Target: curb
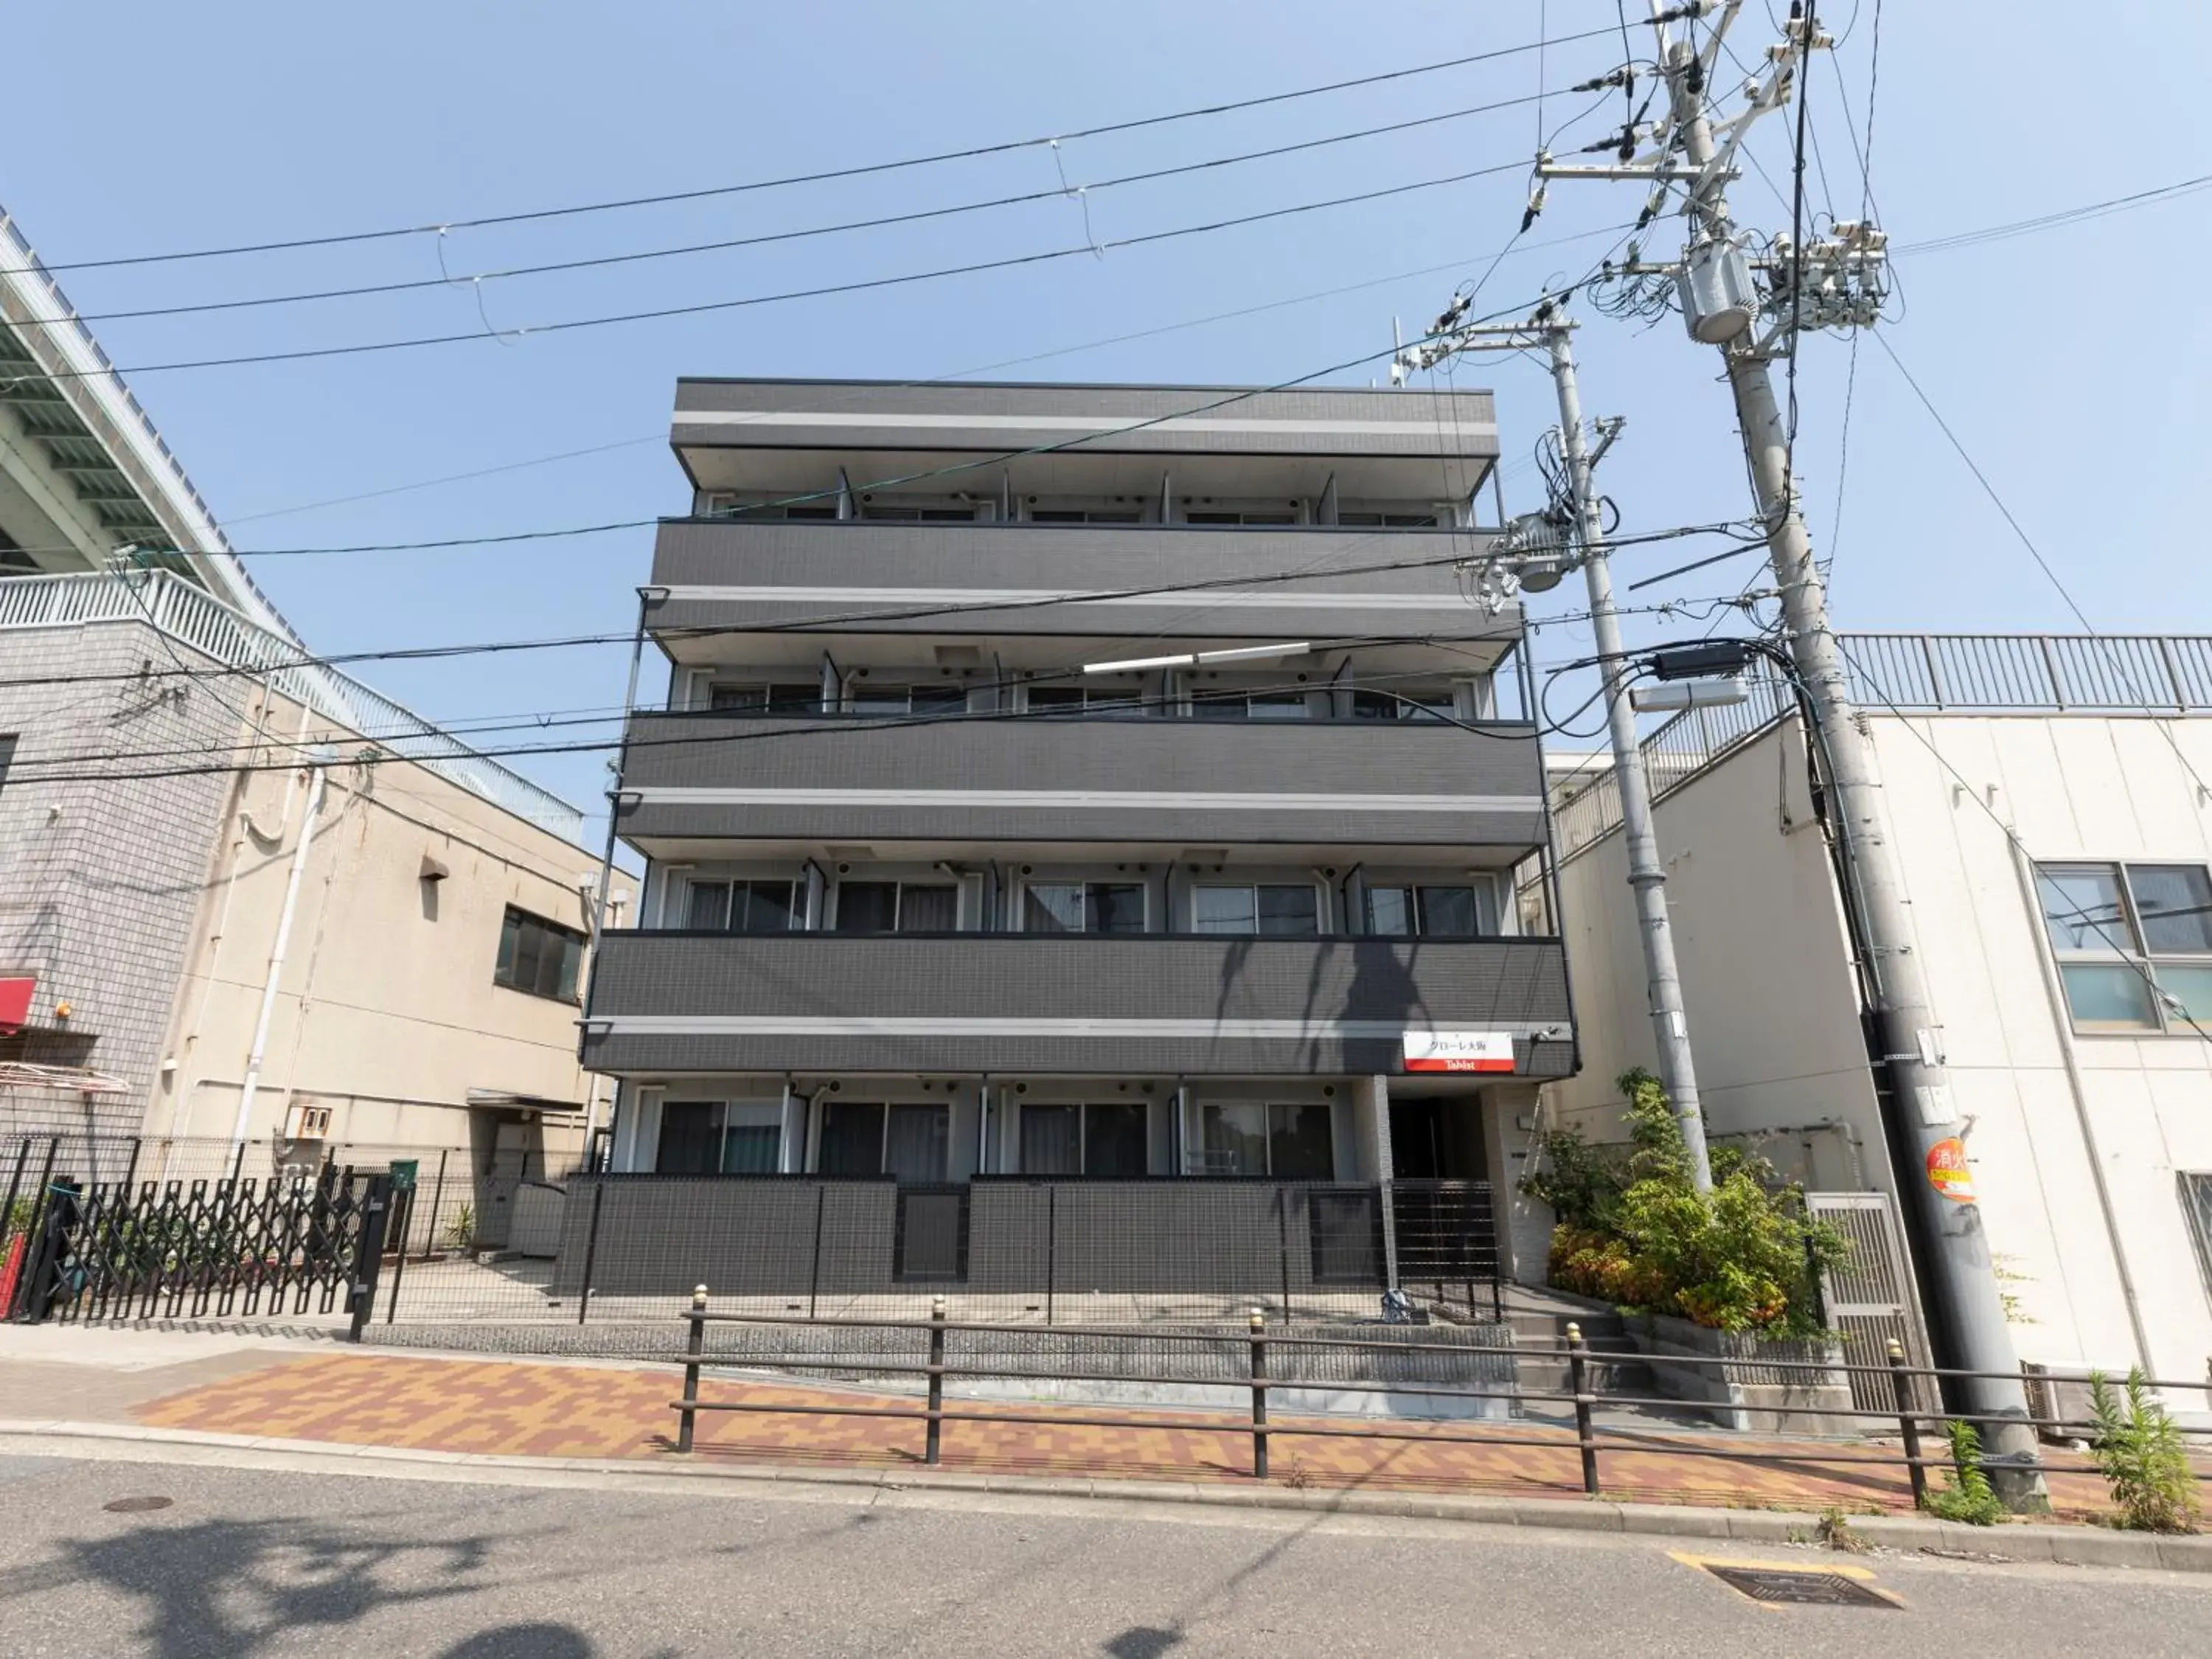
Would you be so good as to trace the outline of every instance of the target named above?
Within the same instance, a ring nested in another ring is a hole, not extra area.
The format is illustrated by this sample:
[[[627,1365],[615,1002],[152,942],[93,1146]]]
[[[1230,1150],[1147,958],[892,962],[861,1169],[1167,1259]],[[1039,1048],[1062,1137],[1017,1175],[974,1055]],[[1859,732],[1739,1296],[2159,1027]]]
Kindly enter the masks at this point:
[[[220,1462],[230,1467],[293,1467],[305,1459],[324,1472],[404,1476],[394,1466],[415,1466],[418,1478],[491,1480],[498,1474],[617,1477],[631,1490],[704,1481],[897,1494],[937,1492],[1091,1500],[1135,1506],[1215,1507],[1454,1522],[1550,1530],[1785,1544],[1814,1542],[1820,1518],[1813,1513],[1562,1498],[1524,1498],[1356,1490],[1314,1490],[954,1471],[845,1469],[715,1462],[521,1456],[351,1444],[64,1420],[0,1419],[0,1453],[64,1456],[94,1448],[158,1447],[231,1455],[152,1460]],[[2212,1535],[2168,1537],[2089,1526],[2006,1525],[1979,1528],[1917,1515],[1850,1516],[1850,1529],[1878,1550],[1973,1560],[2212,1574]]]

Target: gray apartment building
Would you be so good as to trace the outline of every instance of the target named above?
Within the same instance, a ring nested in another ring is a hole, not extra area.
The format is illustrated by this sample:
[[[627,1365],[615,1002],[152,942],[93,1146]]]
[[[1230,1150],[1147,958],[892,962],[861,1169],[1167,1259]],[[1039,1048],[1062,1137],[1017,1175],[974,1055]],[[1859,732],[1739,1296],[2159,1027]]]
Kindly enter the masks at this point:
[[[1467,597],[1457,565],[1487,544],[1473,522],[1498,454],[1492,400],[1484,392],[685,380],[678,391],[672,443],[695,494],[692,514],[662,524],[641,625],[670,668],[668,707],[635,715],[620,767],[615,822],[648,870],[635,927],[604,937],[585,1017],[585,1063],[619,1079],[616,1170],[890,1177],[921,1188],[1000,1178],[1328,1182],[1512,1178],[1540,1082],[1571,1073],[1577,1053],[1561,948],[1545,896],[1546,799],[1516,610],[1492,615]]]

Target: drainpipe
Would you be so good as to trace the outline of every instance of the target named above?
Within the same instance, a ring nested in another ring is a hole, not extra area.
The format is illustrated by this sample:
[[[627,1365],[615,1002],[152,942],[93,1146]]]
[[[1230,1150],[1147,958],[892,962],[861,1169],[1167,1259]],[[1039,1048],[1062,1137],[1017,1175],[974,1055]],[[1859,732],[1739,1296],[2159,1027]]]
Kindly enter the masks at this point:
[[[2047,942],[2039,941],[2036,951],[2077,1121],[2140,1364],[2147,1374],[2156,1375],[2137,1291],[2120,1232],[2114,1203],[2108,1186],[2072,1035],[2070,1017]],[[2008,847],[2027,917],[2037,920],[2042,914],[2021,845],[2008,824],[2005,828]]]
[[[319,764],[309,767],[312,780],[269,963],[261,1003],[248,1059],[231,1140],[234,1147],[244,1144],[255,1098],[301,885],[313,843],[316,819],[324,799],[326,782],[325,769]]]

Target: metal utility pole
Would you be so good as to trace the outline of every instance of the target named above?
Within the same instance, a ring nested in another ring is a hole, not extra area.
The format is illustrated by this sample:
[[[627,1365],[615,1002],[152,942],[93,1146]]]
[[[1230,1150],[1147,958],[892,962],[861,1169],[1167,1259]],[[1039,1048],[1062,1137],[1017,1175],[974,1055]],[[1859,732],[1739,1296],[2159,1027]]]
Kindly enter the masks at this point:
[[[1651,149],[1629,166],[1589,168],[1538,164],[1542,177],[1642,178],[1653,185],[1648,222],[1674,184],[1682,185],[1691,239],[1677,266],[1627,266],[1627,277],[1671,276],[1692,337],[1722,350],[1784,612],[1787,647],[1825,758],[1838,851],[1868,960],[1863,964],[1880,1064],[1888,1073],[1896,1133],[1911,1161],[1896,1174],[1918,1221],[1919,1262],[1949,1364],[1981,1375],[1958,1379],[1957,1397],[1966,1412],[1993,1418],[1991,1475],[2015,1504],[2042,1498],[2033,1431],[2027,1424],[2024,1391],[1978,1206],[1959,1174],[1959,1120],[1943,1063],[1941,1027],[1917,952],[1908,900],[1885,825],[1872,746],[1858,720],[1792,477],[1790,435],[1778,405],[1768,366],[1809,327],[1873,325],[1884,299],[1884,236],[1869,225],[1838,224],[1829,240],[1802,246],[1783,236],[1761,264],[1768,282],[1763,293],[1729,214],[1725,190],[1736,150],[1756,118],[1787,104],[1810,52],[1830,46],[1810,13],[1793,5],[1785,41],[1768,52],[1766,78],[1748,84],[1749,106],[1716,132],[1705,98],[1723,38],[1742,0],[1691,0],[1667,8],[1651,0],[1658,59],[1670,93],[1670,115],[1649,135]],[[1669,36],[1668,21],[1701,18],[1720,10],[1705,49]],[[1631,124],[1623,144],[1642,137]]]
[[[1516,547],[1511,533],[1493,556],[1525,586],[1550,586],[1573,561],[1581,562],[1587,583],[1629,867],[1628,878],[1637,908],[1660,1075],[1680,1129],[1697,1191],[1708,1192],[1712,1185],[1706,1138],[1665,893],[1666,874],[1658,854],[1650,793],[1630,695],[1629,666],[1614,607],[1601,500],[1592,482],[1595,465],[1620,428],[1608,429],[1595,458],[1587,443],[1571,343],[1573,324],[1548,304],[1525,325],[1477,325],[1437,334],[1416,354],[1394,363],[1394,374],[1429,367],[1457,351],[1526,349],[1540,343],[1548,352],[1559,406],[1560,444],[1571,489],[1565,526],[1533,514],[1549,544],[1548,547]],[[1566,554],[1560,532],[1571,535],[1575,552]]]

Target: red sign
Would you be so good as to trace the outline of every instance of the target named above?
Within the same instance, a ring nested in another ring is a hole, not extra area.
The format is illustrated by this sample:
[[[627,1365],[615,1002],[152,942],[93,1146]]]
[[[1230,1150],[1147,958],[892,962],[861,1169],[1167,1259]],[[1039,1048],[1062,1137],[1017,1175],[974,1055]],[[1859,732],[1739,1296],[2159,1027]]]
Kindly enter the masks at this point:
[[[1929,1182],[1941,1195],[1957,1202],[1970,1203],[1976,1200],[1976,1194],[1964,1142],[1954,1136],[1937,1142],[1927,1152],[1926,1167]]]
[[[1515,1069],[1512,1035],[1509,1032],[1447,1031],[1407,1031],[1403,1034],[1402,1048],[1404,1068],[1409,1073],[1512,1073]]]
[[[35,978],[28,976],[0,977],[0,1036],[12,1036],[20,1030],[27,1019],[36,982]]]

